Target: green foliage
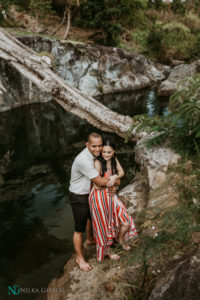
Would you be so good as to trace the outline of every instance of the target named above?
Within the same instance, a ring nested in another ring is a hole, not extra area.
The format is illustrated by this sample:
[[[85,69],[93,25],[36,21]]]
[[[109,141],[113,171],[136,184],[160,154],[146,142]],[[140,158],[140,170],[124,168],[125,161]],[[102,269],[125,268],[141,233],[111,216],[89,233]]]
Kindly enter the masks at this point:
[[[185,0],[185,5],[186,9],[194,11],[198,11],[199,9],[199,0]]]
[[[185,25],[189,28],[190,28],[191,32],[193,33],[197,33],[199,32],[200,24],[200,19],[198,15],[193,13],[190,10],[189,13],[185,14],[183,21]]]
[[[139,116],[135,116],[133,119],[135,125],[127,133],[127,141],[129,136],[133,129],[137,131],[143,130],[157,133],[160,132],[160,135],[158,134],[153,138],[148,141],[148,145],[151,146],[161,142],[168,137],[170,138],[171,144],[175,149],[183,154],[187,153],[196,154],[200,156],[200,119],[200,74],[188,80],[188,89],[179,91],[174,94],[170,98],[169,108],[171,111],[168,116],[161,117],[157,116],[153,117],[149,117],[145,115]]]
[[[166,32],[171,33],[169,32],[174,32],[175,30],[175,34],[181,35],[180,39],[181,38],[185,38],[186,37],[189,32],[190,34],[190,29],[186,26],[183,24],[176,21],[172,21],[174,22],[170,22],[163,25],[162,27]]]
[[[139,44],[144,48],[145,48],[147,39],[148,35],[149,37],[150,31],[149,29],[138,29],[134,31],[131,34],[132,38],[135,42]]]
[[[175,13],[180,14],[184,14],[185,12],[185,8],[183,3],[182,0],[173,0],[171,6],[172,9]]]
[[[193,207],[184,207],[184,206],[172,210],[164,214],[162,220],[162,227],[163,229],[168,231],[168,230],[172,232],[171,237],[173,241],[180,242],[186,244],[188,243],[191,237],[192,229],[192,225],[194,221],[194,211]]]
[[[200,53],[200,33],[198,33],[196,37],[196,40],[195,40],[193,48],[191,50],[191,56],[194,57],[199,57]]]
[[[11,5],[15,3],[15,0],[0,0],[0,26],[6,26],[7,24],[7,12],[10,6]]]
[[[44,15],[52,12],[52,0],[30,0],[29,8],[33,15],[37,17],[42,16],[46,16]]]
[[[123,26],[132,26],[137,18],[138,11],[145,7],[145,1],[141,0],[112,0],[108,1],[104,0],[99,0],[95,1],[89,0],[86,2],[82,2],[79,9],[79,15],[75,18],[74,23],[82,27],[89,28],[94,28],[99,30],[102,35],[103,43],[110,46],[115,46],[119,44],[119,39],[120,35],[123,31]]]
[[[19,9],[25,12],[30,12],[35,16],[44,18],[46,14],[48,14],[52,13],[52,0],[0,0],[0,24],[4,26],[5,20],[3,17],[2,12],[3,11],[7,12],[10,6],[12,5],[16,5],[18,9]]]
[[[0,0],[0,10],[7,10],[10,4],[12,4],[16,1],[12,0]]]
[[[154,22],[152,28],[146,40],[146,48],[149,54],[150,55],[157,60],[164,63],[169,62],[173,59],[179,59],[185,60],[189,59],[194,56],[194,53],[198,55],[197,50],[197,36],[191,34],[190,30],[187,26],[182,23],[175,21],[169,22],[164,24],[160,22]]]
[[[122,31],[121,26],[118,20],[120,13],[119,8],[114,6],[114,1],[108,1],[110,2],[98,0],[94,2],[90,0],[80,5],[79,13],[78,17],[75,18],[74,23],[79,26],[87,28],[94,28],[99,30],[102,35],[102,42],[108,45],[116,45],[118,42],[118,37]]]
[[[151,30],[147,38],[147,42],[146,40],[148,51],[154,55],[157,60],[162,61],[163,61],[163,57],[165,57],[165,56],[164,37],[165,33],[161,25],[157,24],[156,25],[156,21],[153,25]]]
[[[173,130],[174,137],[174,141],[175,145],[182,144],[182,150],[187,149],[191,152],[196,152],[200,145],[200,94],[200,76],[198,75],[189,80],[189,86],[187,90],[182,90],[176,93],[170,97],[170,102],[169,107],[172,111],[169,117],[171,121],[171,130]]]
[[[28,11],[30,3],[30,0],[12,0],[13,4],[17,5],[19,7],[24,11]]]
[[[163,6],[163,1],[161,0],[155,0],[154,3],[155,8],[157,9],[161,9]]]
[[[175,172],[180,174],[179,179],[180,180],[176,180],[176,184],[179,191],[181,203],[185,206],[192,207],[194,208],[195,212],[200,212],[200,155],[198,160],[196,157],[192,157],[189,158],[193,160],[186,160],[186,162],[181,161],[177,167],[176,168]],[[174,171],[172,167],[172,172]]]

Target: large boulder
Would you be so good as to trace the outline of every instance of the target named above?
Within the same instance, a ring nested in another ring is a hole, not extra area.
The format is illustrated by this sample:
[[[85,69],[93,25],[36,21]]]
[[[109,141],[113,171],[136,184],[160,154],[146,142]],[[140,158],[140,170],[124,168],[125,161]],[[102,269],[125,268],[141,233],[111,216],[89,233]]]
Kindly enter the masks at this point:
[[[129,214],[140,212],[147,206],[148,192],[148,188],[144,179],[141,178],[136,176],[133,183],[130,184],[121,190],[120,191],[118,195],[125,205],[127,209]]]
[[[67,81],[71,85],[92,96],[96,96],[102,94],[124,91],[136,90],[147,87],[164,79],[169,75],[170,67],[159,64],[156,64],[146,58],[140,54],[127,52],[122,49],[81,43],[40,38],[38,37],[27,36],[25,37],[19,37],[20,41],[32,48],[38,52],[44,51],[49,52],[53,55],[55,62],[55,67],[59,75]]]
[[[197,61],[190,64],[181,64],[174,67],[171,72],[169,76],[166,80],[162,82],[158,89],[158,94],[164,96],[169,96],[171,95],[178,90],[180,90],[184,88],[187,88],[188,84],[188,79],[200,72],[200,60],[197,60]]]

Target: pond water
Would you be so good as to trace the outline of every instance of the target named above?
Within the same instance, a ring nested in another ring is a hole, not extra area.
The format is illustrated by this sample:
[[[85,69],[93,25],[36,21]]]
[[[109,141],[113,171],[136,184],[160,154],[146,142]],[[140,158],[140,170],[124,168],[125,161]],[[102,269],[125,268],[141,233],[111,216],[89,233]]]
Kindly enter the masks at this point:
[[[71,166],[75,156],[84,148],[84,140],[90,132],[96,129],[77,117],[65,111],[54,102],[43,104],[38,104],[22,107],[9,112],[1,113],[0,122],[0,216],[1,220],[0,237],[0,282],[1,290],[0,299],[10,299],[14,294],[8,295],[8,286],[13,287],[16,283],[19,287],[34,288],[41,288],[46,286],[52,278],[59,276],[65,263],[73,253],[72,237],[74,229],[74,225],[71,208],[68,202],[68,190]],[[112,109],[122,114],[132,115],[147,113],[148,115],[163,114],[167,113],[167,100],[159,99],[153,90],[146,89],[139,92],[133,92],[109,95],[102,97],[100,101]],[[126,175],[122,183],[122,187],[132,180],[134,175],[134,157],[132,144],[125,144],[123,140],[116,136],[118,158],[125,170]],[[35,299],[37,294],[31,293],[27,295],[23,294],[17,295],[24,299]],[[109,134],[101,133],[105,136]]]

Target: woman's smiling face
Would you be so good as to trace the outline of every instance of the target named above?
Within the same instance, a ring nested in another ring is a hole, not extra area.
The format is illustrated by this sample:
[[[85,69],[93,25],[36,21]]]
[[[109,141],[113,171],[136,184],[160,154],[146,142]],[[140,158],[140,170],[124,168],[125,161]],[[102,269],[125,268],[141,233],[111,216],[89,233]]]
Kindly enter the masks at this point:
[[[113,156],[115,151],[113,149],[111,146],[103,146],[102,151],[102,156],[106,161],[110,160]]]

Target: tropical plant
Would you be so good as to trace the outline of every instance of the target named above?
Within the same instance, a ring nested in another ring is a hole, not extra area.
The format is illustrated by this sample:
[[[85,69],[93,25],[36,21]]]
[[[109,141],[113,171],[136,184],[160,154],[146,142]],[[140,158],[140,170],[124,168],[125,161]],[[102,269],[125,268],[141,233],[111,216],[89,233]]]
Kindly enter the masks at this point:
[[[186,149],[191,152],[196,152],[198,153],[200,145],[200,74],[188,80],[188,88],[183,90],[179,91],[170,97],[169,107],[172,111],[168,118],[171,122],[170,129],[173,133],[173,142],[175,146],[181,145],[182,150]]]
[[[139,116],[135,116],[133,120],[135,125],[127,133],[127,140],[134,127],[138,131],[144,130],[152,132],[156,132],[154,138],[149,139],[147,144],[151,146],[161,142],[167,138],[170,140],[170,145],[174,147],[178,151],[182,153],[197,153],[200,159],[200,75],[198,75],[188,80],[187,85],[187,89],[183,89],[177,92],[173,95],[170,98],[169,106],[170,112],[167,116],[160,117],[158,116],[153,117],[149,117],[145,115]]]

